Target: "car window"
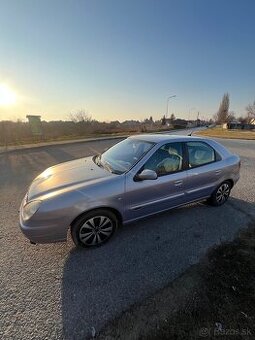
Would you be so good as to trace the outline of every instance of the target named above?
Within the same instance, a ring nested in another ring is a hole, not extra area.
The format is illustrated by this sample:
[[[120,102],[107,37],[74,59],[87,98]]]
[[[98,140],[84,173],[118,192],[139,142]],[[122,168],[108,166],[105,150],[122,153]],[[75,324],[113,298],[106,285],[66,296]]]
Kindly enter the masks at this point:
[[[189,160],[189,168],[191,168],[207,164],[215,161],[215,153],[214,149],[207,144],[203,142],[188,142],[186,143],[187,147]]]
[[[142,169],[148,169],[152,170],[156,172],[158,176],[166,175],[174,172],[182,170],[183,159],[182,144],[180,143],[168,143],[159,148],[149,159],[145,164]]]

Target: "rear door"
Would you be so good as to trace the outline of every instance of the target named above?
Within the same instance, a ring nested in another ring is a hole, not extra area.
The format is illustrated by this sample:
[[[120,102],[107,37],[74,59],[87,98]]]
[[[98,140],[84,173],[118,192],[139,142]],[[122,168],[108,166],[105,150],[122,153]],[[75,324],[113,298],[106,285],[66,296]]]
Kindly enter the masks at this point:
[[[221,177],[221,166],[220,157],[214,149],[210,145],[205,142],[201,141],[191,141],[185,143],[186,149],[186,155],[188,159],[187,164],[187,175],[186,188],[187,201],[191,201],[203,198],[210,196],[217,185],[220,177]]]

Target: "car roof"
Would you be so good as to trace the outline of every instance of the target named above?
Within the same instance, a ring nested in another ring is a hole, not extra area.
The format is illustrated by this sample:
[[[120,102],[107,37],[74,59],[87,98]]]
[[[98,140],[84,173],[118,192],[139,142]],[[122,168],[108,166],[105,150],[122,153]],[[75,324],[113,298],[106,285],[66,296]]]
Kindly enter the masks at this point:
[[[228,150],[222,145],[213,139],[209,138],[199,137],[196,136],[178,135],[163,134],[157,133],[159,134],[153,133],[155,134],[150,134],[134,135],[129,137],[130,139],[143,140],[145,141],[154,143],[160,146],[166,143],[177,142],[199,141],[208,143],[211,147],[213,147],[216,151],[220,153],[220,154],[223,160],[224,159],[230,155],[232,153]]]
[[[193,141],[196,140],[196,141],[200,141],[207,140],[204,138],[193,136],[165,134],[142,134],[140,135],[135,135],[128,137],[131,139],[137,139],[155,143],[170,142]]]

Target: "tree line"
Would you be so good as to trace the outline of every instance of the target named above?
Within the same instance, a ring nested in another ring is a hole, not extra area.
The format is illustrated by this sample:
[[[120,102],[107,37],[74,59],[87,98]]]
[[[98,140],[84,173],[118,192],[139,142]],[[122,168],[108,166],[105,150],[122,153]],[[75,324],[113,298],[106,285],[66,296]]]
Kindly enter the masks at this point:
[[[128,133],[150,132],[167,129],[168,128],[161,125],[161,120],[154,120],[152,116],[141,121],[137,120],[127,120],[123,122],[115,121],[105,122],[101,122],[92,118],[92,116],[85,110],[81,110],[69,115],[68,120],[64,121],[61,120],[57,121],[41,121],[42,136],[34,136],[31,129],[30,123],[19,120],[15,121],[0,121],[0,145],[36,142],[46,140],[48,141],[53,140],[94,136],[94,135]]]
[[[250,124],[253,118],[254,120],[255,116],[255,101],[251,104],[247,105],[245,109],[247,111],[246,112],[245,116],[241,116],[237,117],[236,116],[235,112],[231,111],[229,111],[230,103],[230,98],[229,93],[225,93],[220,103],[219,108],[217,112],[214,117],[215,122],[219,124],[228,123],[234,120],[236,120],[243,124]]]
[[[141,121],[132,119],[121,122],[117,121],[103,122],[93,119],[91,115],[85,110],[81,110],[69,115],[68,120],[64,121],[41,121],[42,132],[42,136],[33,136],[29,123],[19,120],[15,121],[0,121],[0,145],[37,142],[43,140],[53,140],[94,136],[94,135],[126,133],[152,132],[155,131],[183,128],[187,122],[185,119],[177,119],[173,113],[168,120],[164,114],[160,120],[154,120],[152,116]],[[212,123],[214,121],[219,124],[226,123],[236,120],[243,124],[249,124],[255,116],[255,101],[251,104],[247,105],[245,116],[236,117],[234,112],[229,110],[230,104],[230,97],[228,93],[225,93],[220,103],[218,111],[208,123]],[[170,128],[168,123],[171,123]]]

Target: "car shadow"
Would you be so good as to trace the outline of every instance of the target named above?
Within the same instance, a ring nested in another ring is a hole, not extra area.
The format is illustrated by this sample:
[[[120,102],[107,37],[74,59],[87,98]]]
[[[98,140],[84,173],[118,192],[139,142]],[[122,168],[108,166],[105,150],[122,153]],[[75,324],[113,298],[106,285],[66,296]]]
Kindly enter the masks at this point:
[[[86,250],[73,247],[65,263],[62,284],[62,307],[63,339],[84,339],[91,336],[93,327],[97,332],[110,320],[132,305],[142,300],[164,286],[182,273],[191,265],[198,262],[209,248],[224,241],[233,239],[238,230],[246,227],[250,220],[255,218],[255,205],[235,198],[231,198],[224,206],[216,208],[203,203],[193,204],[156,215],[147,219],[122,227],[112,240],[103,246],[95,249]]]

